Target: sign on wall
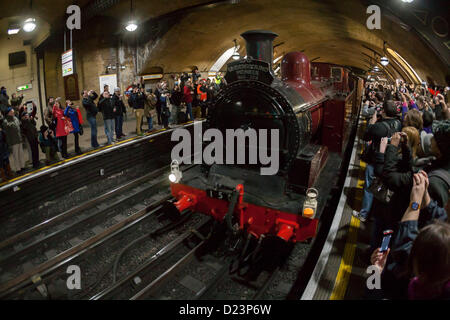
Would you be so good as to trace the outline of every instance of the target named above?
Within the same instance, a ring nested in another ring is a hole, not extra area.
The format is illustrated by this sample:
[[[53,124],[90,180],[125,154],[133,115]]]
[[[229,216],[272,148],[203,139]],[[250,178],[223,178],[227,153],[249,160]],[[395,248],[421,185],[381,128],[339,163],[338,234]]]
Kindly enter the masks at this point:
[[[149,75],[143,75],[142,78],[144,81],[149,80],[154,80],[161,79],[163,78],[163,74],[151,74]]]
[[[115,88],[118,87],[117,82],[117,75],[115,74],[110,74],[106,75],[103,75],[99,76],[100,90],[100,94],[104,92],[104,86],[107,85],[109,86],[109,91],[112,95]]]
[[[71,49],[62,54],[62,73],[63,77],[68,76],[74,74],[74,67],[73,54],[73,50]]]
[[[64,77],[64,82],[65,98],[69,100],[80,100],[80,93],[78,85],[78,79],[77,74],[74,74]]]
[[[32,89],[32,84],[30,83],[31,84],[27,84],[17,87],[17,92],[28,90]]]

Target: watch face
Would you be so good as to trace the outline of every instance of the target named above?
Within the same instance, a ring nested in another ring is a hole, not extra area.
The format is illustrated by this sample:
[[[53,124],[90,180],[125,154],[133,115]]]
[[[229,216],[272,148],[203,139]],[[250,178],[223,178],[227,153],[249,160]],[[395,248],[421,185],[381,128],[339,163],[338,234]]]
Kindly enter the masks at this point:
[[[419,208],[419,204],[417,202],[413,202],[411,205],[411,207],[413,210],[417,210]]]

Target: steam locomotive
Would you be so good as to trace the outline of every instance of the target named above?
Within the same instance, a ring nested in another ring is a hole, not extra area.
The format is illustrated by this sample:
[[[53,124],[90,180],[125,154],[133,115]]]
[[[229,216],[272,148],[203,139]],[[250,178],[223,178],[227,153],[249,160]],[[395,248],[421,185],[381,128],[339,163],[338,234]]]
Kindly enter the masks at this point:
[[[288,243],[303,241],[313,238],[316,234],[318,226],[317,200],[320,195],[314,184],[326,162],[329,151],[342,152],[345,147],[352,118],[356,113],[353,104],[348,102],[349,86],[349,70],[343,67],[320,63],[313,64],[314,84],[311,80],[311,63],[303,52],[290,52],[283,56],[281,64],[281,79],[277,78],[272,70],[273,52],[273,41],[278,35],[270,31],[252,30],[241,35],[246,41],[247,57],[227,64],[226,79],[228,84],[219,94],[206,120],[206,127],[218,130],[225,136],[227,130],[276,129],[279,134],[277,148],[266,145],[266,152],[277,155],[279,160],[278,173],[271,175],[261,175],[262,163],[244,164],[204,164],[182,174],[176,161],[172,163],[171,190],[174,199],[171,203],[173,209],[181,213],[189,210],[206,214],[223,223],[234,233],[241,232],[257,239],[276,237]],[[259,148],[247,141],[245,147],[247,153],[252,148]],[[231,150],[232,156],[236,158],[236,150]]]

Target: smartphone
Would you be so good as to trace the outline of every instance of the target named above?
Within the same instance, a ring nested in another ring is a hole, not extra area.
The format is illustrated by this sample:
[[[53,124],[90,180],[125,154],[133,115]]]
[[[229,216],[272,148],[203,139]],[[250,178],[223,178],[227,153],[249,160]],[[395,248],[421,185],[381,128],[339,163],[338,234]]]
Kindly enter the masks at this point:
[[[383,237],[381,246],[380,248],[380,252],[384,252],[388,250],[391,237],[392,237],[393,231],[394,230],[385,230],[383,233]]]

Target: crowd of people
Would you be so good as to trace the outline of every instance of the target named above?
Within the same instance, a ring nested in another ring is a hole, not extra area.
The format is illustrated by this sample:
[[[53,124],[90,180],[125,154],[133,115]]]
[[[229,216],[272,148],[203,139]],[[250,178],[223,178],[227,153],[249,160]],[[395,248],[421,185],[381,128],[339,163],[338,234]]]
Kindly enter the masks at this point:
[[[360,158],[366,163],[364,191],[361,210],[352,213],[363,222],[373,221],[367,258],[367,263],[376,266],[381,273],[381,290],[368,290],[368,296],[386,299],[450,299],[450,227],[448,220],[450,181],[450,112],[446,100],[448,92],[429,90],[423,86],[407,85],[400,81],[394,85],[384,85],[376,83],[366,83],[362,114],[368,121],[363,138],[363,151]],[[381,250],[383,234],[388,230],[392,230],[393,234],[389,250]]]
[[[133,83],[130,91],[122,95],[120,88],[115,88],[112,94],[108,85],[104,86],[103,91],[100,96],[94,90],[82,90],[81,106],[85,109],[86,119],[90,129],[91,147],[95,149],[100,147],[97,136],[97,118],[98,112],[102,114],[107,141],[106,145],[113,144],[126,136],[123,131],[123,124],[127,114],[127,107],[136,115],[136,134],[142,136],[143,132],[144,116],[148,126],[147,133],[155,130],[152,120],[155,116],[158,125],[168,129],[170,125],[177,125],[196,118],[206,117],[209,107],[217,96],[218,91],[226,85],[226,81],[220,72],[212,79],[200,79],[201,75],[197,68],[192,71],[191,77],[186,73],[173,76],[174,83],[171,89],[167,81],[163,80],[156,84],[155,90],[147,89],[140,83]],[[0,177],[2,181],[6,181],[24,172],[26,166],[24,150],[28,151],[30,161],[34,169],[41,167],[39,148],[46,157],[45,163],[50,164],[69,157],[67,146],[67,138],[73,135],[76,154],[82,154],[79,141],[84,132],[83,127],[84,120],[79,106],[68,100],[64,101],[60,98],[49,97],[44,112],[43,125],[37,130],[37,108],[33,102],[23,104],[23,95],[12,94],[10,99],[5,88],[0,89]]]

